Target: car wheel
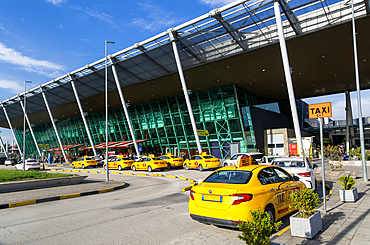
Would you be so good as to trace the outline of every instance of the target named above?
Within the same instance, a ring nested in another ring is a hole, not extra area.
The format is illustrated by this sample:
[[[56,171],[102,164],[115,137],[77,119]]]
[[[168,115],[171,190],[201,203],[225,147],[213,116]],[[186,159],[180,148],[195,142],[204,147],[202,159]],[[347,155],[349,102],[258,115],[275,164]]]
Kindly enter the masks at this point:
[[[75,168],[74,164],[72,164],[72,168]]]
[[[83,163],[82,165],[82,169],[85,169],[85,165]]]
[[[227,167],[229,165],[226,163],[224,163],[224,167]]]
[[[199,167],[199,171],[203,171],[204,170],[202,165],[200,163]]]
[[[167,169],[171,169],[171,164],[169,163],[167,163]]]
[[[268,205],[265,209],[265,212],[270,216],[270,220],[272,221],[273,224],[275,221],[275,214],[273,209],[269,206]]]
[[[317,191],[317,183],[316,179],[314,185],[315,191]]]
[[[118,168],[119,171],[123,170],[122,169],[121,165],[119,165]]]
[[[184,168],[185,170],[189,170],[189,168],[187,164],[184,164]]]
[[[132,167],[133,172],[134,171],[136,171],[136,166],[134,164]]]
[[[152,170],[151,166],[148,166],[148,172],[152,172]]]

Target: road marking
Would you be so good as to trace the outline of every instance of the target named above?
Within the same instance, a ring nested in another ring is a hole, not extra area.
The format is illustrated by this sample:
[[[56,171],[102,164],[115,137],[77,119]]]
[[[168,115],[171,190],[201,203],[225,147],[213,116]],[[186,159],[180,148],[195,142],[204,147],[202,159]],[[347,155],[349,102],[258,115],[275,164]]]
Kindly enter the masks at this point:
[[[78,197],[82,194],[79,193],[74,193],[76,194],[72,194],[64,195],[60,196],[60,199],[65,199],[69,198]]]
[[[119,172],[111,172],[111,174],[122,174]]]
[[[9,203],[9,208],[22,206],[32,204],[36,204],[36,200],[32,200],[30,201],[26,201],[11,203]]]
[[[290,227],[290,225],[288,226],[276,234],[278,236],[280,236],[287,231]]]
[[[115,189],[113,188],[109,188],[100,190],[99,189],[99,193],[103,193],[112,191]]]
[[[173,175],[167,175],[164,177],[173,178],[177,178],[177,176]]]

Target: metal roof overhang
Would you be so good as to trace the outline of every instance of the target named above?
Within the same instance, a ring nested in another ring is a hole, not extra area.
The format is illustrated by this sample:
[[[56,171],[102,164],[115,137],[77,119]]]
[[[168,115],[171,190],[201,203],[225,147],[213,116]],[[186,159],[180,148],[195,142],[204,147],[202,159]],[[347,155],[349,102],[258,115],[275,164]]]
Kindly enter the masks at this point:
[[[228,34],[224,22],[222,26],[217,20],[200,17],[199,23],[191,25],[177,40],[182,64],[188,89],[196,91],[229,84],[234,84],[254,94],[275,100],[287,99],[287,94],[279,44],[270,27],[265,25],[264,29],[255,24],[256,20],[250,21],[254,15],[262,23],[272,22],[267,15],[236,13],[247,6],[243,4],[241,8],[225,14],[229,16],[229,22],[239,26],[239,30],[251,28],[266,38],[260,45],[250,44],[250,50],[246,50],[235,39],[235,35]],[[331,22],[325,26],[309,31],[308,24],[312,22],[313,17],[307,17],[305,34],[296,35],[290,26],[285,24],[288,51],[296,98],[301,98],[324,95],[355,90],[352,31],[351,21]],[[146,41],[146,45],[138,44],[112,55],[120,82],[127,102],[135,104],[183,94],[170,42],[163,33]],[[75,83],[85,112],[93,113],[104,110],[104,64],[101,60],[52,81],[43,86],[55,119],[59,120],[75,116],[80,116],[70,82],[70,74]],[[370,15],[363,15],[356,20],[361,90],[370,88],[370,47]],[[27,112],[32,125],[50,122],[40,90],[36,88],[27,92]],[[14,97],[3,102],[14,127],[21,128],[23,124],[23,112],[19,103],[19,98]],[[122,106],[117,91],[111,67],[109,65],[108,72],[109,108],[117,108]],[[0,114],[0,127],[9,128],[4,114]],[[261,11],[271,13],[271,6],[260,3]],[[190,24],[186,23],[176,29],[178,33]],[[324,16],[317,14],[316,18],[325,18],[326,11]],[[246,31],[243,35],[252,34]],[[267,34],[274,37],[267,38]],[[238,22],[244,22],[244,26]]]

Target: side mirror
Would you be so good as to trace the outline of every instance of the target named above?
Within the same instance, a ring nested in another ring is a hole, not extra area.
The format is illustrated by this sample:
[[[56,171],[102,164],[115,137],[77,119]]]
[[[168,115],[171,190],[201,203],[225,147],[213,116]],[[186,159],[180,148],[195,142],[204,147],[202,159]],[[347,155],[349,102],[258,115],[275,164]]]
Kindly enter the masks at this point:
[[[300,180],[298,176],[293,176],[294,181],[299,181]]]
[[[319,167],[318,166],[317,164],[313,164],[313,167],[314,169]]]

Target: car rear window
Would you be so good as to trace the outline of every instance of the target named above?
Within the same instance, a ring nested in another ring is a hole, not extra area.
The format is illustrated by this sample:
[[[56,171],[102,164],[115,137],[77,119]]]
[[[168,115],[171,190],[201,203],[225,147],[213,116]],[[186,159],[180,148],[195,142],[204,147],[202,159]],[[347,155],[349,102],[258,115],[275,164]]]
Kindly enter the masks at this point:
[[[215,158],[214,156],[210,155],[209,155],[202,156],[206,159]]]
[[[166,159],[170,159],[170,158],[166,156],[167,157],[161,157],[159,158],[163,160]]]
[[[251,175],[252,177],[252,172],[250,171],[230,170],[223,170],[221,171],[217,171],[212,174],[203,181],[203,182],[212,183],[218,183],[237,184],[245,184],[249,182]]]
[[[26,160],[26,162],[30,163],[34,162],[38,162],[35,160]]]
[[[275,165],[282,167],[305,167],[305,163],[302,161],[275,161],[274,164]]]
[[[93,160],[90,158],[85,158],[85,160]]]

